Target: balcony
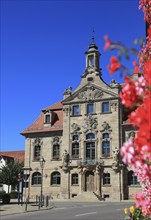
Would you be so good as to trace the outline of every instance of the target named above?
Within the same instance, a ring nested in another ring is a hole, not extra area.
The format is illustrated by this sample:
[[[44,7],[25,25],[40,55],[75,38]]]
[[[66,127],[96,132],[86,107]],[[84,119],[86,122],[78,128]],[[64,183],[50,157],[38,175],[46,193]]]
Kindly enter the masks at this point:
[[[92,165],[90,166],[94,165],[97,165],[103,162],[102,161],[101,159],[87,159],[85,160],[78,160],[77,162],[78,166],[87,166]]]

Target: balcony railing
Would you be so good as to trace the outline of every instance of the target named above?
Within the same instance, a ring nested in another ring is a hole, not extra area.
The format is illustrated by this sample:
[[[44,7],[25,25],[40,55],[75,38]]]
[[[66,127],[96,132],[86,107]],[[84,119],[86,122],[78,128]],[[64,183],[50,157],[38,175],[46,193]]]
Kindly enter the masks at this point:
[[[88,159],[84,160],[79,160],[77,161],[78,165],[78,166],[82,166],[93,165],[98,165],[101,161],[101,159]]]

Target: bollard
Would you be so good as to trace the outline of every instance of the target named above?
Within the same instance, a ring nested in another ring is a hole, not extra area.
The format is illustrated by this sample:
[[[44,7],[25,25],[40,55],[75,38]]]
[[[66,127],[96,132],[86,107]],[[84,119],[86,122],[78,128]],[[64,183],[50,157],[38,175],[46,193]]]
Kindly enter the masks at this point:
[[[25,211],[27,211],[28,198],[26,198],[25,203]]]
[[[38,209],[40,209],[41,203],[41,198],[42,197],[38,196]]]
[[[50,206],[49,205],[49,197],[50,196],[46,195],[46,207]]]

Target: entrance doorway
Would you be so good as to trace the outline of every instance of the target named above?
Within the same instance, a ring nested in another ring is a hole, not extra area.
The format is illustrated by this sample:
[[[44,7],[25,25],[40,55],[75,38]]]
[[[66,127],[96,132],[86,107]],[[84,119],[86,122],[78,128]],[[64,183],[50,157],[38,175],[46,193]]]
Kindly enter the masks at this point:
[[[93,192],[94,190],[94,173],[92,171],[88,171],[87,173],[86,171],[85,178],[85,191]]]

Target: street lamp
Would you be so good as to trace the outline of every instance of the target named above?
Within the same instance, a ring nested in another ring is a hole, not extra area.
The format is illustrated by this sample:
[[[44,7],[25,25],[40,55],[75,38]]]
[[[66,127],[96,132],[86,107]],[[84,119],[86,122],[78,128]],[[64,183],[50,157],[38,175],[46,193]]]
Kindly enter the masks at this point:
[[[45,160],[43,156],[42,156],[40,160],[41,174],[41,188],[40,199],[40,203],[41,203],[40,205],[42,208],[43,204],[42,200],[43,194],[43,171],[45,163]]]

